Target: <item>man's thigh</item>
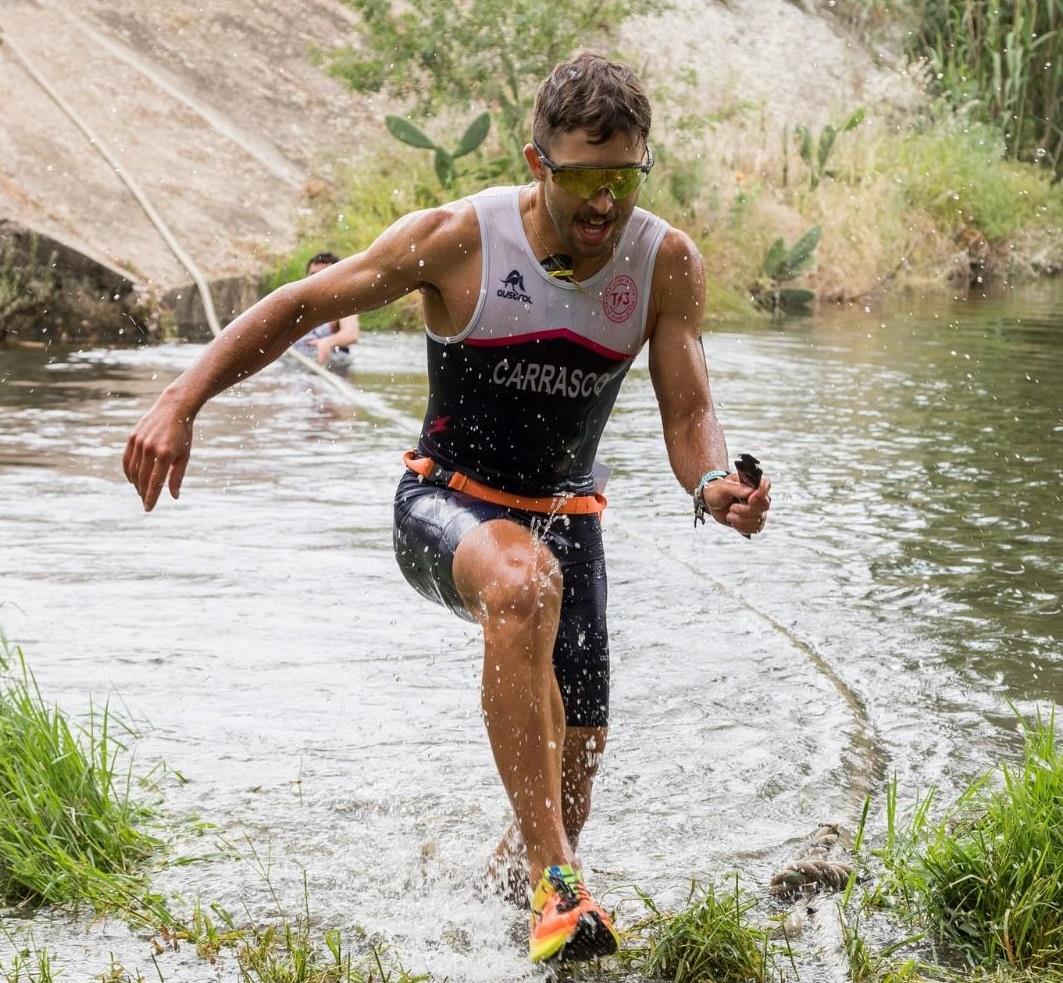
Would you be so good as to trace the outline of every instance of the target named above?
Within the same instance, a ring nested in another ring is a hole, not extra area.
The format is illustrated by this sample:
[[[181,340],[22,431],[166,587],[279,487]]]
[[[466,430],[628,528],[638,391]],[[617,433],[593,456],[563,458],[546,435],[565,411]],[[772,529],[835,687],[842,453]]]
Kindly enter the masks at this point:
[[[481,588],[504,575],[531,576],[549,574],[555,561],[561,572],[561,604],[553,661],[569,727],[599,728],[607,726],[609,697],[609,658],[606,616],[607,581],[600,525],[597,516],[538,516],[513,510],[423,482],[410,473],[401,480],[396,496],[394,537],[396,558],[407,580],[426,598],[442,604],[467,621],[481,620],[473,613]],[[462,555],[455,577],[455,558],[460,548]]]

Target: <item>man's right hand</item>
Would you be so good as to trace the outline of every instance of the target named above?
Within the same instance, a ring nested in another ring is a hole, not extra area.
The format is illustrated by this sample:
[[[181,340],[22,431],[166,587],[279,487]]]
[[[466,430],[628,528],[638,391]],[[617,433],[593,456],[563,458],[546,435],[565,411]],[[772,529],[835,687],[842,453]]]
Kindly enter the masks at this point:
[[[123,458],[123,466],[126,477],[135,487],[143,502],[145,511],[150,512],[156,504],[167,479],[171,496],[177,499],[188,462],[192,443],[194,416],[166,405],[164,396],[141,418],[128,439]]]

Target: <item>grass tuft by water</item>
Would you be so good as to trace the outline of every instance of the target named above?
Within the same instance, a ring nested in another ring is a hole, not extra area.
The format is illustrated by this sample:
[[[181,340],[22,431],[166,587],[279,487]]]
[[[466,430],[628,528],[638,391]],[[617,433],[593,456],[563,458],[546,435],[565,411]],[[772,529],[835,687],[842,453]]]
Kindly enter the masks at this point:
[[[937,821],[930,818],[930,795],[918,803],[913,816],[904,826],[898,820],[895,786],[887,801],[888,834],[886,847],[880,854],[887,870],[876,896],[897,898],[901,908],[919,920],[945,951],[990,974],[1014,970],[1063,978],[1063,754],[1057,746],[1054,715],[1024,723],[1024,755],[1016,766],[1005,765],[973,784]]]
[[[620,954],[621,961],[637,971],[643,977],[683,983],[740,983],[761,982],[772,978],[776,948],[771,942],[767,932],[750,924],[748,916],[757,901],[741,894],[736,877],[733,891],[720,892],[712,885],[703,887],[693,882],[685,908],[677,912],[662,911],[649,895],[637,890],[638,897],[649,914],[625,933],[627,942]]]
[[[327,930],[319,937],[314,935],[307,920],[299,919],[295,923],[250,930],[240,947],[237,956],[243,979],[250,983],[422,983],[431,977],[411,975],[386,952],[372,946],[367,954],[349,947],[338,930]]]
[[[122,903],[139,884],[143,862],[160,844],[137,826],[150,814],[131,796],[131,769],[121,765],[126,749],[114,734],[118,724],[108,707],[93,711],[84,727],[72,724],[58,707],[46,704],[20,649],[0,638],[0,791],[0,901],[25,906],[86,902],[100,909]]]
[[[5,983],[56,983],[60,978],[60,974],[56,971],[50,953],[32,944],[17,951],[9,963],[0,968],[0,978]]]

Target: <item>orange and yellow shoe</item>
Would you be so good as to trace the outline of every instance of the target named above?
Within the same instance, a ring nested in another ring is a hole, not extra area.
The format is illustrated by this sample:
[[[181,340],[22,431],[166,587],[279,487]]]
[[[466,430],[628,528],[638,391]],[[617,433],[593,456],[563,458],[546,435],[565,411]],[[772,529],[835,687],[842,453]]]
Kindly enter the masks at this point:
[[[568,961],[586,960],[615,953],[619,946],[619,938],[608,914],[590,896],[580,874],[569,865],[548,867],[533,894],[529,945],[531,962],[538,963],[549,960]]]

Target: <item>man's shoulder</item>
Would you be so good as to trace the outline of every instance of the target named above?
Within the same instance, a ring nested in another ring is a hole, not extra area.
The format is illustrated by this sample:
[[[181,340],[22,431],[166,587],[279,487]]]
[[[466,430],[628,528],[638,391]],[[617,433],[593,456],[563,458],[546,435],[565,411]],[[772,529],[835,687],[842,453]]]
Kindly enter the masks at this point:
[[[455,232],[467,227],[471,227],[477,224],[475,210],[469,198],[461,198],[446,203],[410,213],[406,216],[406,220],[423,234]]]
[[[411,250],[415,250],[422,255],[455,256],[459,251],[467,253],[470,249],[479,247],[479,224],[475,210],[468,199],[463,198],[407,214],[392,227],[391,233],[398,234],[400,241],[409,240]]]
[[[700,263],[701,257],[700,250],[690,234],[681,229],[671,225],[667,225],[658,252],[658,256],[665,261],[685,262],[696,258]]]
[[[699,248],[691,236],[681,229],[669,225],[662,238],[657,254],[654,272],[654,281],[659,284],[673,279],[678,275],[689,275],[693,273],[700,276],[703,269],[703,262]]]
[[[685,323],[689,318],[690,311],[701,306],[704,300],[705,280],[702,256],[695,242],[689,234],[673,226],[669,226],[660,244],[654,269],[652,290],[654,299],[654,309],[658,319],[668,313],[679,315],[681,321]]]

